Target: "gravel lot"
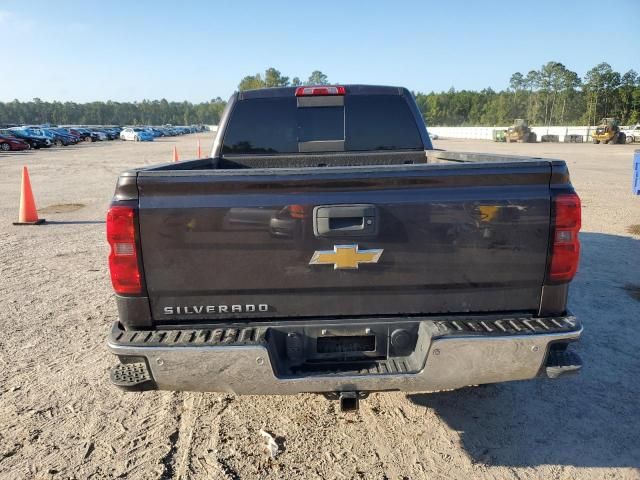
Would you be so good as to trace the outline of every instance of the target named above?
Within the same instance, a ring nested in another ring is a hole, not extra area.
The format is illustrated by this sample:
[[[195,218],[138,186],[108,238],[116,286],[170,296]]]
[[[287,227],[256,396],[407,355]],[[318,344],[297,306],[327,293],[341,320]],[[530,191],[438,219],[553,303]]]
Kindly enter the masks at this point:
[[[582,375],[564,380],[518,382],[429,395],[375,394],[362,403],[358,414],[342,414],[335,403],[313,394],[288,397],[237,397],[230,395],[160,392],[125,394],[108,384],[108,370],[115,360],[106,350],[105,339],[116,310],[107,271],[104,214],[120,170],[170,160],[172,147],[177,144],[182,159],[196,155],[196,134],[146,143],[103,142],[35,152],[0,154],[0,326],[0,478],[316,478],[347,479],[486,478],[551,479],[640,478],[640,348],[640,237],[627,229],[640,223],[640,198],[630,194],[633,146],[580,144],[497,144],[483,141],[437,140],[436,147],[452,150],[522,154],[566,159],[583,203],[583,254],[580,271],[571,291],[571,308],[582,319],[586,331],[578,349],[586,364]],[[50,224],[38,227],[12,227],[17,217],[21,165],[28,164],[38,207]],[[282,452],[272,461],[266,456],[260,428],[274,434]],[[204,152],[211,146],[212,134],[201,134]]]

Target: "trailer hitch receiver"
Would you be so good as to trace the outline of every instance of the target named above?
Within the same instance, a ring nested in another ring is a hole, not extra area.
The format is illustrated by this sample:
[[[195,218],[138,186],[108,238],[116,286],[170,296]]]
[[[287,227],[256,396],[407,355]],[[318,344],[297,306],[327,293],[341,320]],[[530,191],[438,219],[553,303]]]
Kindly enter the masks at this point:
[[[359,397],[358,392],[340,392],[339,398],[340,408],[341,412],[354,412],[358,411],[359,407]]]

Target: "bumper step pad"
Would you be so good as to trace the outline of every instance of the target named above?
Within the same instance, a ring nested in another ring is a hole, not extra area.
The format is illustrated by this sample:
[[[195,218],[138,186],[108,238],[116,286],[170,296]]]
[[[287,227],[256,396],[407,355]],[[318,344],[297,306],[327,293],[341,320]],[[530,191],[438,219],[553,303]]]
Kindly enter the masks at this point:
[[[458,334],[467,335],[471,334],[494,335],[518,335],[544,333],[554,333],[571,331],[578,328],[578,322],[574,316],[565,316],[561,317],[547,317],[543,318],[523,317],[503,318],[496,320],[478,320],[478,319],[439,321],[435,322],[438,328],[439,334],[454,335]]]
[[[140,330],[124,331],[114,326],[111,333],[114,343],[124,346],[145,346],[150,347],[161,346],[218,346],[261,345],[265,344],[266,329],[254,327],[244,328],[236,328],[230,327],[220,328],[186,329],[157,330],[153,331],[147,330]]]
[[[112,383],[116,386],[127,391],[142,391],[155,389],[155,384],[145,362],[118,364],[110,370],[110,378]]]
[[[546,367],[546,373],[547,377],[552,379],[567,375],[578,373],[582,367],[582,360],[576,353],[568,349],[563,351],[555,350],[551,349],[547,358]]]

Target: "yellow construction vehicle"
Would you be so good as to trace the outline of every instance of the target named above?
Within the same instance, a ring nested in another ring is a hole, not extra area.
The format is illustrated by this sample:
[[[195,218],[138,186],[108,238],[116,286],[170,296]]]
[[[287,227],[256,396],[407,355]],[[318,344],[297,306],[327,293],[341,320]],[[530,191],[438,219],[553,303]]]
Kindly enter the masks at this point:
[[[528,143],[534,143],[537,141],[537,137],[535,133],[530,128],[527,120],[521,119],[516,119],[513,124],[505,133],[505,139],[507,143],[515,142]]]
[[[592,134],[592,140],[594,144],[604,143],[605,144],[626,144],[626,134],[620,131],[618,119],[612,118],[603,118],[600,124]]]

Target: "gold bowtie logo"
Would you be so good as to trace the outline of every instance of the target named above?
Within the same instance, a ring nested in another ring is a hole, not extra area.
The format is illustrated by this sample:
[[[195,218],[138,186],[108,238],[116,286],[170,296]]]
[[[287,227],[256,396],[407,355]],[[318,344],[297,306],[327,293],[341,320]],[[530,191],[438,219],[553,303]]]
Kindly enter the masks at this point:
[[[358,269],[360,263],[377,263],[383,253],[383,249],[359,250],[358,245],[335,245],[333,251],[316,251],[308,264],[315,265],[326,265],[333,264],[334,269]]]

